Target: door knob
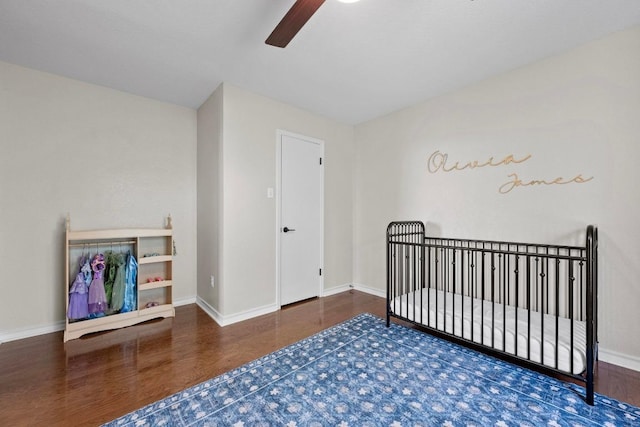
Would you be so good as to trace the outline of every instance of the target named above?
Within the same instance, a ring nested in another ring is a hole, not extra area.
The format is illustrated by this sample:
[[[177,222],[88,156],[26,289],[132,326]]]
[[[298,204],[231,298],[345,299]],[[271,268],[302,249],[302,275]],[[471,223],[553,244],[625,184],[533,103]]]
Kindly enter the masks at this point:
[[[284,233],[296,231],[295,229],[291,229],[285,226],[283,229],[283,231]]]

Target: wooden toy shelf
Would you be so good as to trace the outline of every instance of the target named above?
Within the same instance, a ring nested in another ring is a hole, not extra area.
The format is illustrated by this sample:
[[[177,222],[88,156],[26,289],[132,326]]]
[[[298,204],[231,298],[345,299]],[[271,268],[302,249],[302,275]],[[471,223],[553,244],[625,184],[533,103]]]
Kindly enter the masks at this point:
[[[71,230],[67,219],[66,236],[65,288],[65,312],[66,324],[64,334],[64,342],[81,337],[86,334],[125,327],[156,318],[176,316],[172,300],[172,278],[173,244],[171,217],[169,216],[166,228],[156,229],[149,228],[75,231]],[[78,271],[78,260],[84,254],[101,252],[109,250],[127,252],[134,256],[138,264],[136,286],[136,309],[130,312],[107,314],[102,317],[78,320],[71,320],[67,317],[70,287]]]

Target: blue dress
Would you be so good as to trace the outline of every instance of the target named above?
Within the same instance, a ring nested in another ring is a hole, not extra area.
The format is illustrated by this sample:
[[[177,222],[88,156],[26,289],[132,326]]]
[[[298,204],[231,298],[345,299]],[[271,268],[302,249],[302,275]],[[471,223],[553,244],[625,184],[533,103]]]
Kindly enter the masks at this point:
[[[137,290],[137,271],[138,265],[134,255],[128,254],[125,272],[125,288],[124,301],[121,312],[128,312],[136,310]]]

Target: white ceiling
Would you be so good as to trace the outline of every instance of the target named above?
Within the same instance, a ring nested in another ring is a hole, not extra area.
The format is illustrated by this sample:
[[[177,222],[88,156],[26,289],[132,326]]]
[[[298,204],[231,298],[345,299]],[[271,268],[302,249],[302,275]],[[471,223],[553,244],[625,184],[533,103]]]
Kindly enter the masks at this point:
[[[356,124],[543,58],[640,23],[640,0],[364,0],[350,5],[327,0],[285,49],[265,45],[264,41],[295,0],[0,0],[0,60],[192,108],[198,108],[223,81],[348,124]]]

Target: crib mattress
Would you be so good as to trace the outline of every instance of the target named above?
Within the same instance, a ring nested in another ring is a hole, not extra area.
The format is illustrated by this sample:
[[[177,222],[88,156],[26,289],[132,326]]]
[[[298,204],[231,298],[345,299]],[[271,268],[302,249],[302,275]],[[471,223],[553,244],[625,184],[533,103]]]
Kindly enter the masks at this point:
[[[415,322],[528,360],[569,373],[580,374],[586,369],[586,322],[562,318],[558,318],[556,346],[556,316],[541,313],[470,297],[432,289],[424,289],[397,297],[391,301],[391,309],[393,313]],[[570,331],[573,326],[573,350]],[[574,363],[571,367],[571,357]]]

